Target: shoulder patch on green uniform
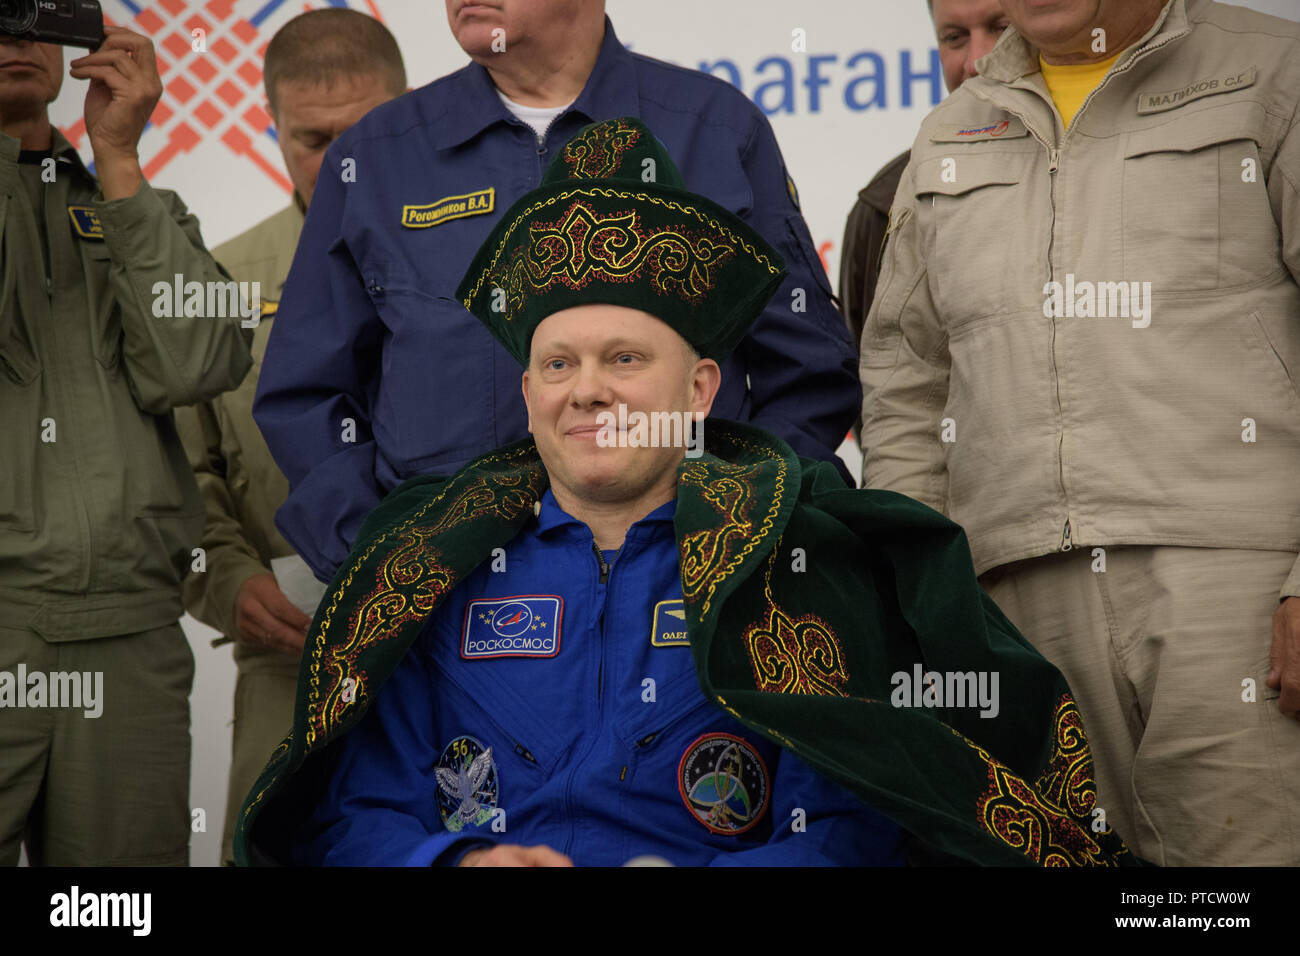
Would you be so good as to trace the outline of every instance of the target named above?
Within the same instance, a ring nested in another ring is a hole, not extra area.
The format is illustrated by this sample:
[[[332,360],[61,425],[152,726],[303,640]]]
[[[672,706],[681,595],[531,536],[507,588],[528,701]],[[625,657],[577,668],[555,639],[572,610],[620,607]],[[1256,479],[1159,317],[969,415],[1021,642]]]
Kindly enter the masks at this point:
[[[1220,93],[1230,92],[1252,86],[1256,82],[1257,68],[1253,66],[1249,68],[1227,76],[1209,77],[1193,83],[1181,89],[1162,93],[1140,92],[1138,102],[1138,114],[1148,114],[1171,110],[1203,97]]]
[[[651,635],[651,645],[658,647],[689,646],[683,598],[658,602],[655,606]]]
[[[260,316],[264,318],[274,316],[278,308],[278,301],[262,299],[261,304]]]
[[[67,209],[77,235],[84,239],[103,241],[104,237],[102,225],[95,210],[92,206],[70,205]]]
[[[445,197],[425,205],[404,205],[402,213],[402,225],[407,228],[416,229],[432,227],[448,221],[493,212],[495,204],[495,191],[493,186],[470,193]]]

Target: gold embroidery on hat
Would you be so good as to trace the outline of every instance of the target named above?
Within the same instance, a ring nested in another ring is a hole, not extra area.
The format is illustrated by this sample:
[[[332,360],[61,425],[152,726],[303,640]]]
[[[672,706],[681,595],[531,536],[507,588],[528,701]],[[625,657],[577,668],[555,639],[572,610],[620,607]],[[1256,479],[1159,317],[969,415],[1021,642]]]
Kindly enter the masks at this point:
[[[607,178],[621,165],[623,153],[637,142],[641,135],[639,130],[620,121],[598,124],[571,141],[564,147],[563,158],[569,167],[571,178]]]
[[[715,286],[714,269],[734,255],[734,250],[712,236],[676,229],[647,230],[636,211],[619,211],[604,216],[587,203],[575,201],[561,220],[549,223],[531,222],[529,243],[517,247],[493,285],[506,289],[507,319],[523,308],[527,295],[544,293],[555,281],[577,291],[592,281],[631,282],[644,278],[661,296],[674,292],[687,301],[696,301]]]
[[[505,269],[501,264],[502,257],[511,246],[511,237],[517,228],[539,211],[579,197],[614,199],[639,204],[650,204],[693,217],[700,227],[706,228],[716,236],[713,242],[747,255],[774,276],[782,271],[769,257],[717,219],[693,206],[659,196],[616,188],[594,187],[580,187],[547,197],[527,207],[504,229],[491,261],[480,273],[476,282],[462,301],[466,308],[472,311],[474,301],[483,290],[499,284],[489,281],[494,277],[503,276]]]

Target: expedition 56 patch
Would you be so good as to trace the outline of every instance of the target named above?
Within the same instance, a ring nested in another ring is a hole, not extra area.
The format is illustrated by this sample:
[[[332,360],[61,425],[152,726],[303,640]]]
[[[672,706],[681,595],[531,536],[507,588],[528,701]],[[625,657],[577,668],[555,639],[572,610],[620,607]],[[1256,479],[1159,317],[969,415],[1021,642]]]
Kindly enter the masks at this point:
[[[768,807],[770,776],[761,755],[745,740],[731,733],[705,733],[691,743],[682,756],[678,771],[680,793],[692,815],[711,832],[723,835],[736,835],[747,831],[758,823]]]
[[[475,738],[463,734],[453,739],[444,749],[435,768],[438,785],[436,797],[439,813],[446,830],[458,832],[468,826],[480,826],[490,821],[499,801],[499,782],[491,747],[485,747]]]
[[[552,595],[526,595],[469,601],[462,633],[461,657],[468,660],[507,657],[527,657],[542,658],[555,657],[559,650],[562,609],[562,598]]]

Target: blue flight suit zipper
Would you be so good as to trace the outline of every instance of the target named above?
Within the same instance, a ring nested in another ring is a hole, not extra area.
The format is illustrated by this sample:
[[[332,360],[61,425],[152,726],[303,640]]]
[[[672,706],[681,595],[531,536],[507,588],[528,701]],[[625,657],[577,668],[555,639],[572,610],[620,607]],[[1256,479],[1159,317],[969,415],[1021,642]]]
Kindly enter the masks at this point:
[[[562,852],[571,856],[577,837],[579,822],[576,816],[572,798],[574,782],[582,766],[599,744],[604,723],[603,700],[603,669],[606,645],[605,634],[605,618],[609,593],[609,579],[613,571],[592,535],[592,547],[597,563],[600,609],[597,627],[599,650],[596,686],[596,723],[590,730],[590,741],[582,754],[573,762],[565,788],[565,812],[570,821],[570,831]]]

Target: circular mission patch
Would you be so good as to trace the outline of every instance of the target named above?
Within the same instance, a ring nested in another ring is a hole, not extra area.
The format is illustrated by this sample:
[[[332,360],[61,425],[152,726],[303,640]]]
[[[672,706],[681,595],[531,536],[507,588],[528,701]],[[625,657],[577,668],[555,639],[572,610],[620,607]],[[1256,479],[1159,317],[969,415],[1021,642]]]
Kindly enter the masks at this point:
[[[678,770],[679,790],[687,807],[695,818],[712,832],[723,835],[739,835],[755,826],[766,811],[769,799],[769,775],[765,764],[758,752],[745,739],[726,733],[706,733],[691,743],[682,756]]]
[[[455,737],[444,749],[435,768],[438,785],[437,800],[439,813],[447,830],[457,832],[468,826],[480,826],[490,820],[499,798],[499,782],[490,746],[486,748],[476,739],[466,735]]]

